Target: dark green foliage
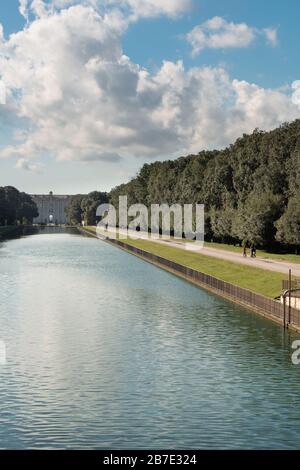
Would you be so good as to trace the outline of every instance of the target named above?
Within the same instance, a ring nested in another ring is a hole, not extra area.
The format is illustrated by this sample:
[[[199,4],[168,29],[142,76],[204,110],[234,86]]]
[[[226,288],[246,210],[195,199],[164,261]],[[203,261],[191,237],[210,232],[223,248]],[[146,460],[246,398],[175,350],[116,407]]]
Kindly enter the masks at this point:
[[[269,132],[255,131],[250,135],[245,135],[228,148],[220,151],[205,151],[175,160],[144,165],[138,175],[128,183],[115,188],[109,193],[110,202],[117,207],[119,195],[128,195],[128,205],[136,203],[143,203],[147,205],[167,203],[204,203],[206,212],[206,239],[234,243],[246,240],[270,248],[278,241],[287,246],[299,246],[300,147],[300,119]]]
[[[19,192],[16,188],[9,186],[5,187],[0,187],[0,225],[16,225],[17,223],[24,224],[31,224],[34,218],[38,216],[38,211],[36,205],[29,195],[23,192]]]
[[[81,204],[83,219],[86,225],[96,225],[96,213],[97,209],[100,205],[108,202],[108,197],[107,193],[95,191],[90,193],[82,199]]]
[[[294,197],[290,199],[287,208],[282,216],[275,224],[278,230],[276,236],[277,240],[286,244],[292,245],[296,247],[300,247],[300,203],[299,205],[300,198],[300,192],[298,197]]]
[[[68,225],[80,225],[84,221],[85,225],[96,225],[96,213],[97,209],[100,205],[108,202],[108,197],[107,193],[103,192],[94,191],[86,195],[77,195],[73,196],[69,204],[65,210]]]
[[[264,245],[271,247],[274,241],[276,230],[274,223],[282,213],[282,197],[279,195],[274,195],[271,191],[263,192],[265,193],[253,191],[246,200],[244,204],[240,204],[237,210],[233,215],[232,234],[236,239],[246,241],[250,244],[252,242],[259,245]]]
[[[30,196],[30,195],[27,194],[23,192],[20,195],[19,204],[16,211],[17,215],[17,220],[24,224],[32,223],[34,218],[38,217],[39,213],[38,214],[38,209],[36,205]]]
[[[230,206],[228,206],[220,210],[212,208],[210,212],[211,234],[211,238],[214,237],[224,243],[235,242],[241,238],[234,232],[234,223],[236,216],[236,211]],[[205,232],[207,233],[207,229]]]
[[[66,208],[65,211],[67,222],[70,225],[80,225],[82,221],[83,215],[82,217],[83,211],[81,207],[81,204],[85,196],[83,195],[76,195],[72,197],[70,202]]]
[[[0,225],[4,225],[6,220],[7,208],[6,198],[5,189],[2,187],[0,187]]]

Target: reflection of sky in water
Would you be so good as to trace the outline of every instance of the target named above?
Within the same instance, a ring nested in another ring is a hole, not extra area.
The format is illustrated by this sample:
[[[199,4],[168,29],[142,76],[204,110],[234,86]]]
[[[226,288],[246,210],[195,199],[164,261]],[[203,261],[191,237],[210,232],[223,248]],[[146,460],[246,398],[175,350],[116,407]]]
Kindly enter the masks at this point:
[[[6,364],[6,347],[4,342],[0,340],[0,366]]]
[[[300,368],[291,365],[291,343],[296,336],[282,331],[280,327],[205,292],[116,248],[94,239],[63,234],[49,235],[45,234],[4,243],[0,250],[0,337],[6,344],[7,364],[0,368],[0,448],[46,447],[79,448],[280,448],[297,447],[299,442],[300,398],[298,388]]]

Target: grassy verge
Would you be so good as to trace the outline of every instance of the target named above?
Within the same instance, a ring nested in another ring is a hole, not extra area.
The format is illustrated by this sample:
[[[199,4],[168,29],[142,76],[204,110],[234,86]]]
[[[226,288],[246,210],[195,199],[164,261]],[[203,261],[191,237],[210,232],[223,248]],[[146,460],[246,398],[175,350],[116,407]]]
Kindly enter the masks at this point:
[[[213,276],[217,278],[271,298],[277,297],[281,292],[281,285],[284,274],[268,271],[253,267],[244,266],[240,264],[218,259],[200,254],[183,250],[179,248],[170,247],[146,240],[136,240],[128,239],[123,241],[132,246],[135,246],[148,252],[152,253],[183,265]],[[86,227],[85,229],[95,234],[95,227]]]
[[[272,259],[278,261],[285,261],[300,264],[300,255],[292,254],[279,254],[266,252],[265,250],[257,250],[257,257],[260,257],[266,259]],[[240,247],[226,244],[209,242],[205,242],[205,247],[219,249],[232,252],[241,254],[242,252],[242,248]],[[250,251],[248,248],[248,255]]]
[[[278,254],[274,253],[270,253],[261,249],[257,249],[257,257],[267,259],[278,261],[284,261],[293,263],[300,264],[300,255],[292,254],[284,254],[282,253]],[[242,248],[238,246],[231,245],[213,242],[205,242],[205,247],[210,248],[218,249],[238,254],[242,254]],[[92,227],[88,227],[91,231],[96,230]],[[250,257],[250,251],[248,248],[248,254]],[[177,243],[180,243],[180,240],[176,240]],[[185,242],[189,242],[187,239]]]

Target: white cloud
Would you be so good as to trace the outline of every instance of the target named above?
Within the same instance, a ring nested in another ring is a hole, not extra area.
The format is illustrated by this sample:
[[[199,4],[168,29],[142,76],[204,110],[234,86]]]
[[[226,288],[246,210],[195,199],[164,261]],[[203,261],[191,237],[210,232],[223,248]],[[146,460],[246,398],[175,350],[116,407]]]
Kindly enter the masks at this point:
[[[296,80],[298,81],[294,81],[292,85],[293,92],[292,99],[293,103],[299,107],[300,110],[300,80]]]
[[[6,103],[6,88],[5,84],[1,79],[0,82],[0,105],[5,105]]]
[[[192,0],[19,0],[19,11],[27,20],[31,12],[40,17],[44,16],[49,13],[73,6],[77,5],[86,6],[90,6],[102,12],[106,11],[108,14],[122,11],[128,22],[137,20],[142,17],[155,17],[165,15],[171,17],[177,17],[190,10],[192,5]]]
[[[29,0],[19,0],[19,11],[21,15],[27,19],[28,8],[28,4]]]
[[[48,13],[30,21],[25,29],[11,36],[7,41],[3,40],[0,46],[0,74],[7,87],[7,107],[11,124],[13,112],[15,117],[15,138],[0,153],[2,157],[19,159],[16,167],[33,171],[45,154],[60,160],[96,160],[116,163],[129,156],[153,158],[176,155],[190,151],[197,152],[204,148],[221,147],[230,143],[244,132],[252,132],[255,127],[269,129],[299,116],[297,93],[298,86],[294,83],[294,98],[280,91],[267,90],[243,81],[233,80],[223,68],[199,67],[186,71],[182,62],[164,62],[160,70],[153,74],[131,61],[122,51],[120,34],[107,18],[90,6],[76,5],[55,13]],[[218,20],[210,24],[210,28],[218,28]]]
[[[215,17],[202,24],[197,26],[190,32],[186,36],[189,43],[191,44],[194,56],[199,53],[204,49],[209,48],[217,49],[220,48],[241,48],[249,46],[256,38],[255,29],[250,27],[244,23],[236,24],[232,22],[228,22],[220,17]]]
[[[182,14],[190,9],[192,4],[192,0],[121,0],[115,3],[119,4],[123,4],[129,7],[135,17],[153,17],[163,15],[174,17]]]
[[[265,28],[263,31],[266,37],[268,44],[269,44],[274,47],[278,44],[278,32],[276,28]]]
[[[16,169],[38,174],[42,172],[42,166],[39,164],[32,164],[27,160],[24,158],[20,158],[22,159],[18,159],[15,166]]]
[[[292,102],[289,96],[275,90],[265,89],[245,81],[231,80],[227,72],[221,68],[195,68],[185,73],[182,63],[175,64],[165,63],[156,80],[168,84],[162,100],[162,105],[156,111],[156,119],[160,120],[163,127],[176,129],[176,133],[181,137],[181,142],[186,145],[187,151],[196,152],[204,148],[219,148],[231,143],[245,132],[250,133],[257,127],[266,130],[274,128],[283,122],[299,118],[299,110]]]
[[[193,55],[197,55],[203,50],[207,48],[214,49],[239,48],[245,48],[251,45],[259,35],[263,34],[266,38],[268,43],[274,46],[277,44],[277,30],[273,28],[266,28],[262,30],[252,27],[244,23],[235,23],[226,21],[224,18],[216,16],[200,25],[196,26],[193,30],[189,32],[186,36],[187,41],[191,44]]]

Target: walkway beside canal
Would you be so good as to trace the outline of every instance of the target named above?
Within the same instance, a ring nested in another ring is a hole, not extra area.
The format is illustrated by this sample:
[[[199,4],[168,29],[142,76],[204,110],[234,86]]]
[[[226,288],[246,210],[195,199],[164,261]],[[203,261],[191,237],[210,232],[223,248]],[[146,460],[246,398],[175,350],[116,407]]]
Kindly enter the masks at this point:
[[[209,256],[220,259],[248,266],[259,268],[270,271],[284,274],[287,276],[290,268],[292,271],[293,275],[300,278],[300,264],[294,263],[287,261],[281,261],[268,258],[265,259],[260,257],[252,258],[249,256],[245,258],[240,254],[216,248],[212,248],[205,246],[201,249],[196,246],[194,248],[192,245],[192,251],[201,253],[202,255]],[[182,242],[172,241],[174,240],[166,241],[158,240],[157,243],[161,243],[170,245],[182,249],[186,249]]]

